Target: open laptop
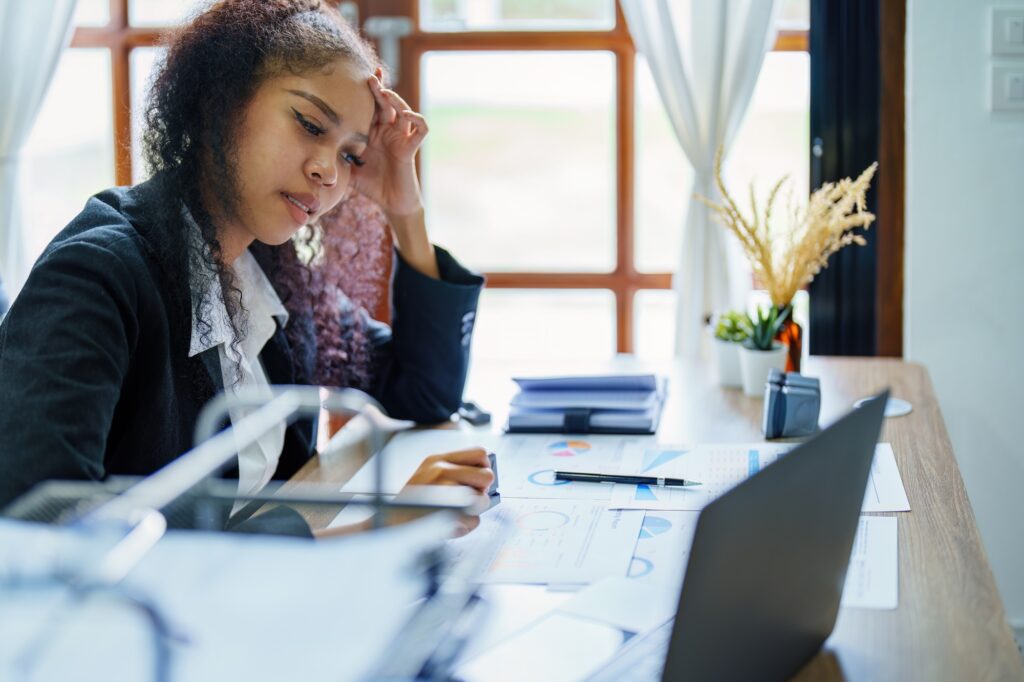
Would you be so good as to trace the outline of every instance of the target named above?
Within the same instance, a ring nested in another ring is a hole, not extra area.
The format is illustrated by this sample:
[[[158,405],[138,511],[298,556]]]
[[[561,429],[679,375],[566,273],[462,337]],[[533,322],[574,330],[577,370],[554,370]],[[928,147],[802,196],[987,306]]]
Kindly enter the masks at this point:
[[[816,653],[834,628],[861,507],[888,396],[887,390],[708,505],[699,516],[675,619],[646,635],[634,638],[591,680],[776,680],[790,678]]]

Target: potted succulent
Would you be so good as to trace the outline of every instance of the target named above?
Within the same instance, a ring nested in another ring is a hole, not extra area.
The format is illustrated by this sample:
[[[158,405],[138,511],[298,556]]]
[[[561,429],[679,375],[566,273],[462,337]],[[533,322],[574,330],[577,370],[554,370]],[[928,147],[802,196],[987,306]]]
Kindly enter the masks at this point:
[[[714,330],[714,337],[712,345],[719,385],[727,387],[740,387],[742,383],[740,367],[740,346],[749,337],[749,317],[743,313],[736,311],[730,311],[720,315],[717,319]]]
[[[774,340],[788,317],[790,308],[780,310],[772,305],[766,308],[758,308],[756,318],[748,318],[750,329],[749,336],[740,349],[740,360],[743,390],[746,395],[751,396],[763,395],[765,383],[770,369],[775,368],[781,370],[785,367],[788,349],[786,345]]]

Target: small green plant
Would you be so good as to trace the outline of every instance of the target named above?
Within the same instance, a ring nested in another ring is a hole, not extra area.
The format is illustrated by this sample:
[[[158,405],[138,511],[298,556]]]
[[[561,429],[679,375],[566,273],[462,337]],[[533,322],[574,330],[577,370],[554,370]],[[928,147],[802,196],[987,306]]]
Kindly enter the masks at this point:
[[[758,307],[756,319],[748,316],[748,322],[750,326],[750,334],[745,344],[750,348],[762,351],[772,350],[775,337],[790,314],[791,307],[787,306],[780,311],[773,305],[766,308]]]
[[[721,315],[717,321],[714,334],[717,339],[730,342],[744,342],[749,336],[750,328],[748,315],[737,311],[730,311]]]

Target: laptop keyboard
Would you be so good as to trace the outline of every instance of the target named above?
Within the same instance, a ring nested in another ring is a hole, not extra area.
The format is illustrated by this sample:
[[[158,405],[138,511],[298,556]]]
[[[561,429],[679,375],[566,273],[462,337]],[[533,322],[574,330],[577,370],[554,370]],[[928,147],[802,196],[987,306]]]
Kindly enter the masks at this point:
[[[621,651],[603,668],[589,678],[587,682],[620,682],[625,679],[634,682],[660,682],[668,651],[674,620],[670,620],[661,626],[644,635],[636,637],[625,645]]]

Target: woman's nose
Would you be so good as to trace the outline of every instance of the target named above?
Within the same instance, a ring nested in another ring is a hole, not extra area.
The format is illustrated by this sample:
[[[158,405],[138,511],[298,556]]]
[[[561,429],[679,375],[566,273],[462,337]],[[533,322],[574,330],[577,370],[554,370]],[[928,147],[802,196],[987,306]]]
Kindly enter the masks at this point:
[[[306,173],[308,177],[323,186],[329,188],[334,186],[338,180],[338,170],[336,164],[318,159],[310,159],[307,163]]]

